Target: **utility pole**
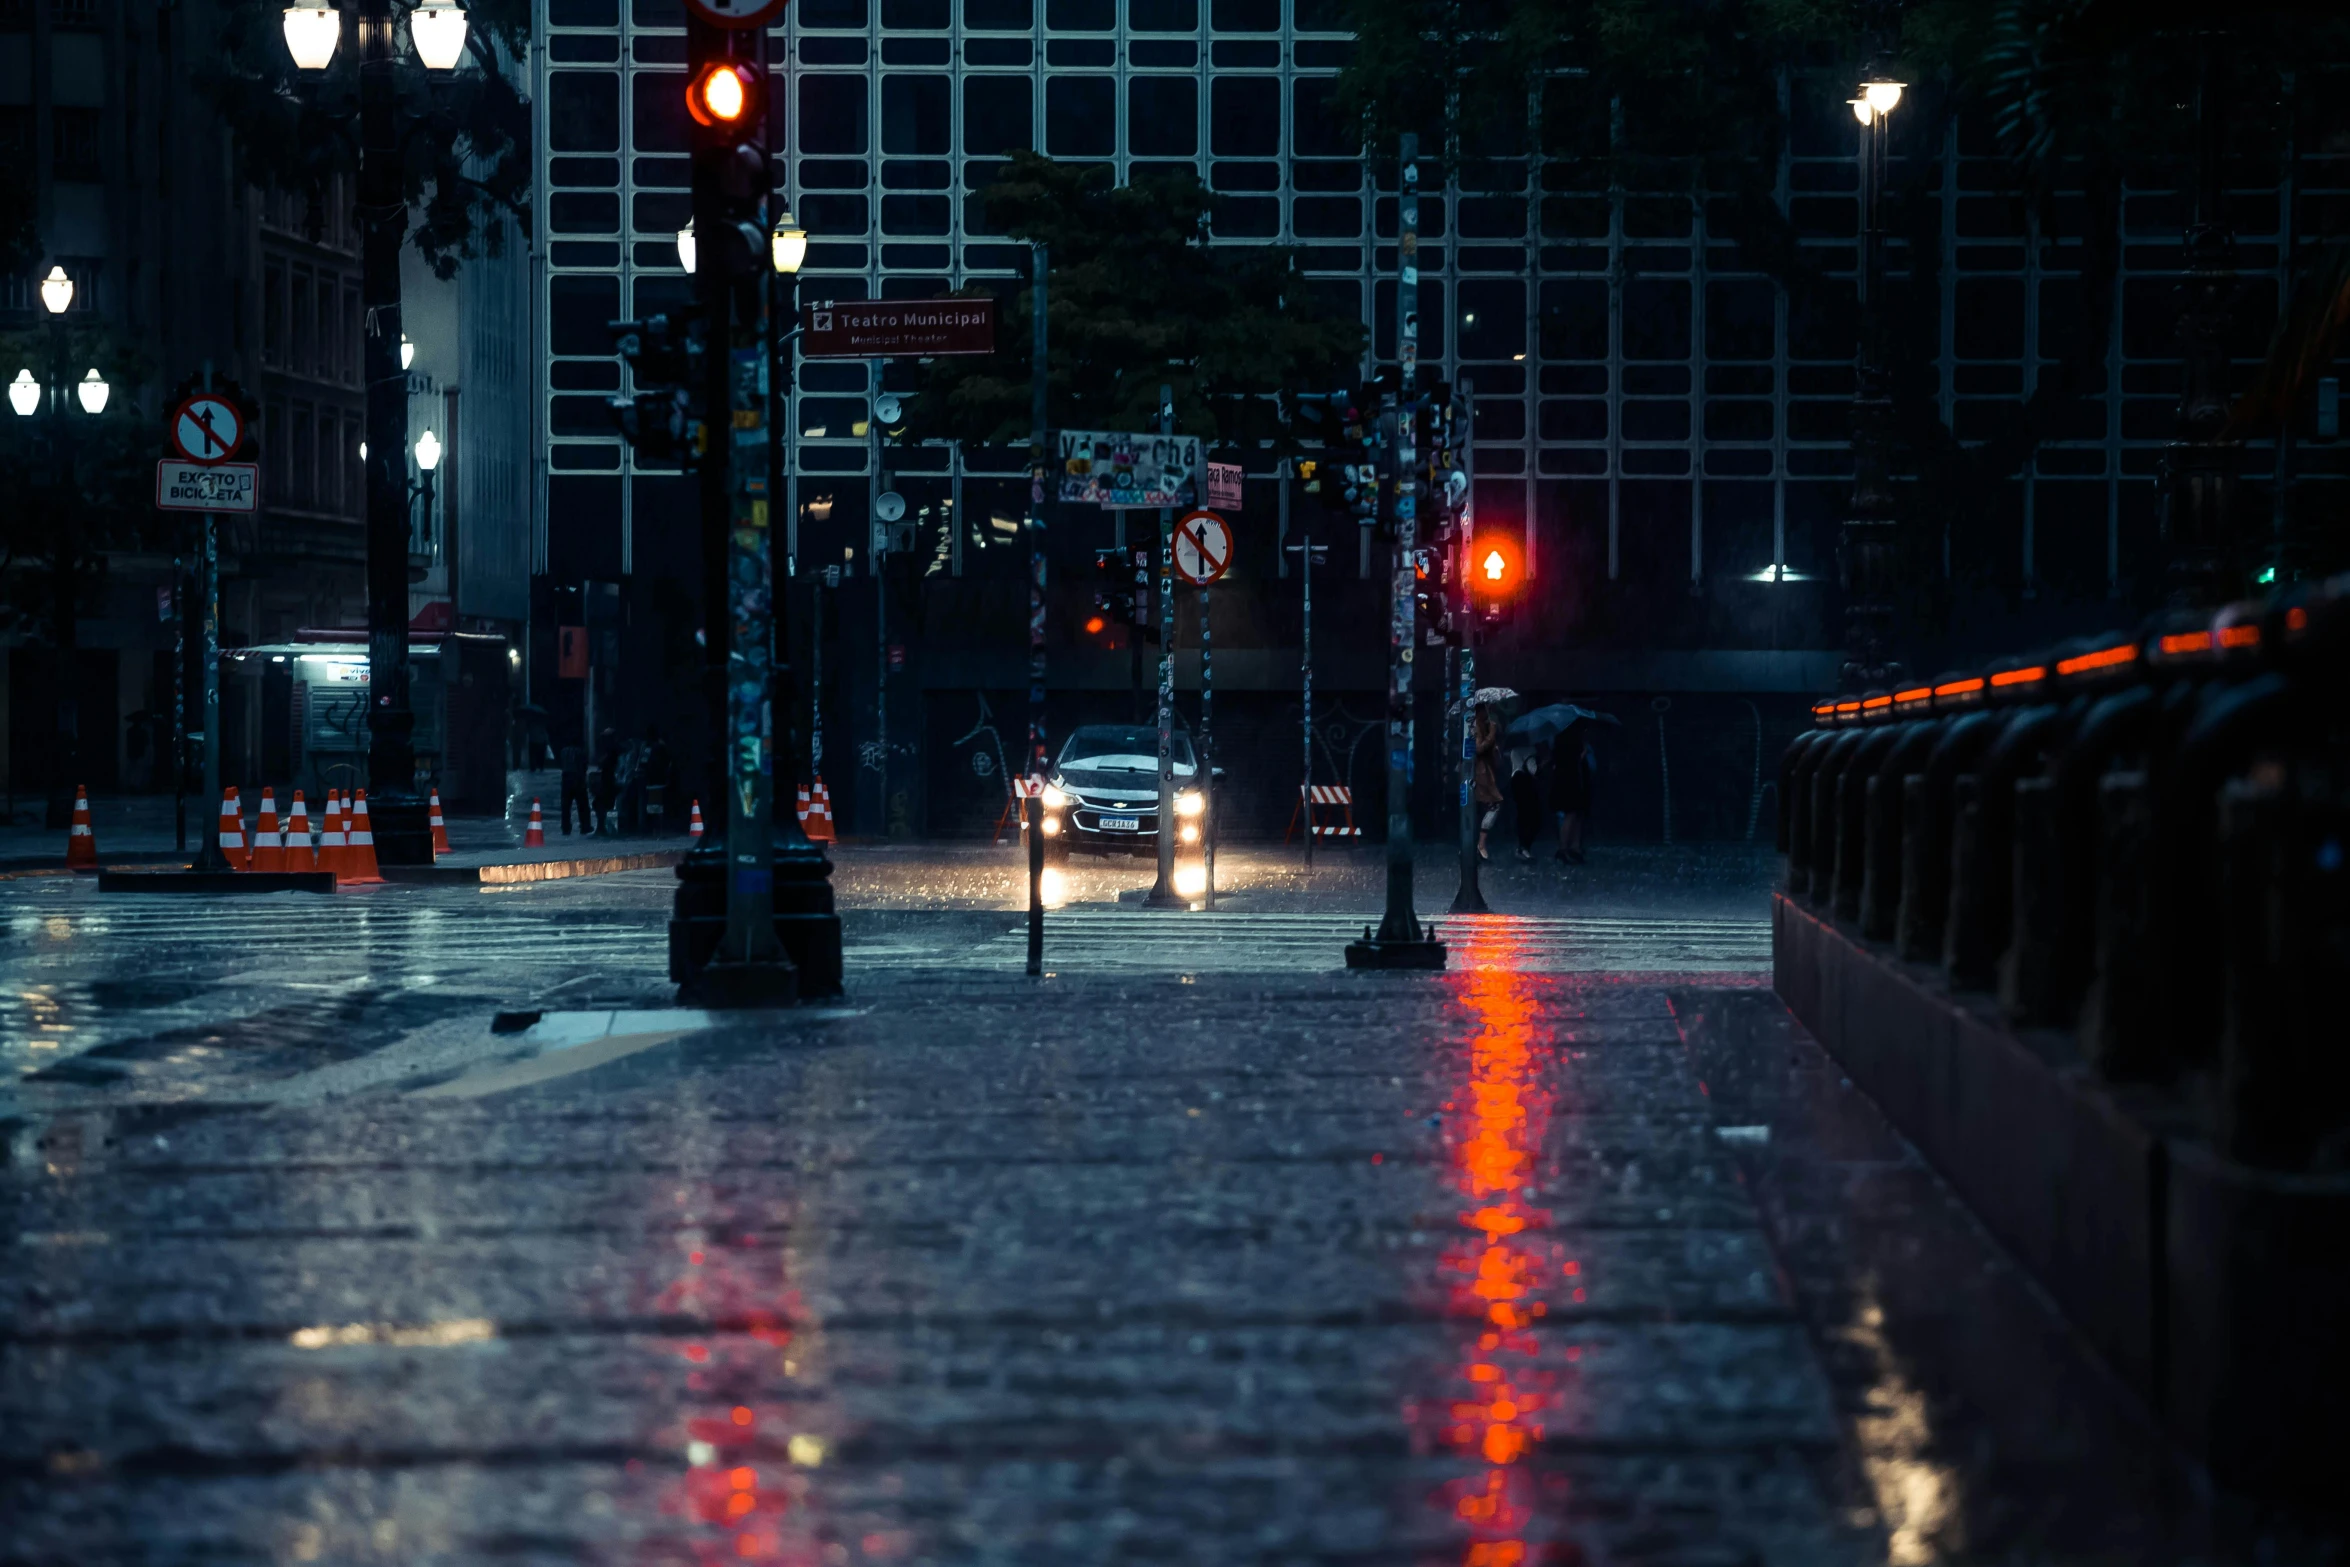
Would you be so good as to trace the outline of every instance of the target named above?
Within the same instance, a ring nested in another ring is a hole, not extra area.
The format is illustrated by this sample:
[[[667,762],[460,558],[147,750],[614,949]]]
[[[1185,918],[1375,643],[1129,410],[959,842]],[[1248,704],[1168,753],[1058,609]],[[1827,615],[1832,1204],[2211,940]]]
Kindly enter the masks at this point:
[[[1047,675],[1046,650],[1047,585],[1046,514],[1049,465],[1048,349],[1049,345],[1048,289],[1049,247],[1039,242],[1032,248],[1032,291],[1031,482],[1027,531],[1029,551],[1029,675],[1028,752],[1026,793],[1036,795],[1049,771],[1049,746],[1045,708]]]
[[[1888,652],[1897,566],[1897,520],[1890,478],[1893,415],[1885,339],[1883,195],[1886,182],[1888,118],[1900,95],[1900,86],[1874,70],[1852,103],[1861,125],[1863,227],[1859,273],[1860,321],[1852,431],[1855,478],[1842,535],[1846,646],[1843,685],[1855,691],[1889,683],[1899,671]]]
[[[1394,399],[1393,459],[1383,477],[1392,482],[1393,534],[1387,734],[1387,866],[1385,911],[1377,931],[1347,945],[1346,958],[1349,968],[1442,969],[1446,950],[1419,922],[1413,907],[1414,844],[1410,817],[1414,768],[1413,669],[1417,632],[1415,608],[1417,517],[1418,221],[1418,137],[1408,133],[1400,138],[1399,161],[1397,333],[1399,384]]]
[[[217,514],[208,510],[200,513],[200,538],[197,563],[197,607],[199,616],[202,789],[199,812],[217,811],[222,798],[219,670],[220,634]],[[191,869],[200,872],[225,872],[233,869],[222,851],[216,829],[208,825],[200,831],[198,851]],[[202,374],[203,390],[213,391],[213,362],[205,360]],[[200,814],[200,822],[213,819]]]
[[[1177,621],[1173,581],[1173,509],[1163,507],[1159,513],[1160,579],[1154,608],[1159,616],[1160,648],[1157,711],[1157,749],[1158,771],[1156,829],[1156,879],[1145,900],[1146,907],[1188,907],[1174,887],[1175,833],[1175,790],[1172,751],[1174,692],[1174,647]],[[1159,433],[1172,436],[1175,425],[1171,385],[1162,384],[1160,391]]]

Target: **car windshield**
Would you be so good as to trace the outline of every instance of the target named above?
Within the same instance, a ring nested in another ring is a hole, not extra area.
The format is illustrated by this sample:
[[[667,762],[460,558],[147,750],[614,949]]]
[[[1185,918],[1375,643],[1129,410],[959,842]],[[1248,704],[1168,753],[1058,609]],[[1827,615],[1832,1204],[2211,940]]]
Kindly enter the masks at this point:
[[[1099,725],[1082,727],[1071,734],[1060,755],[1060,766],[1097,771],[1132,771],[1156,774],[1158,738],[1156,728]],[[1179,732],[1172,737],[1171,751],[1175,772],[1182,774],[1193,772],[1193,756],[1187,735]]]

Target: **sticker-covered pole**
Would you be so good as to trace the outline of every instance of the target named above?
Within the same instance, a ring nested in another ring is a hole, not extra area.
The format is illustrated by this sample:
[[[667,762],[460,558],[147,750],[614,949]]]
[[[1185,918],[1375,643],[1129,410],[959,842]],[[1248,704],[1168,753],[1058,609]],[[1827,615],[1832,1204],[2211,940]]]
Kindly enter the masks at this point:
[[[1177,629],[1173,571],[1174,510],[1163,507],[1159,513],[1160,577],[1155,607],[1159,615],[1160,647],[1157,705],[1157,750],[1156,879],[1145,900],[1151,907],[1186,907],[1174,886],[1174,809],[1175,791],[1173,767],[1174,647]],[[1174,422],[1171,385],[1160,386],[1160,433],[1173,434]]]

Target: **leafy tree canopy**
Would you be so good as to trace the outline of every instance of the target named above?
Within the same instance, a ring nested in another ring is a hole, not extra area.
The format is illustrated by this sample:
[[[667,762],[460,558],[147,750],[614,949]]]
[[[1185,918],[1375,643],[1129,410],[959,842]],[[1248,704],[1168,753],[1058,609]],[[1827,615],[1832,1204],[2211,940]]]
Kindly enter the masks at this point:
[[[412,240],[442,278],[453,275],[460,260],[495,249],[501,230],[483,219],[501,208],[527,224],[531,175],[529,106],[516,87],[508,62],[526,57],[530,22],[529,0],[468,0],[468,64],[445,76],[426,72],[403,41],[398,67],[403,188],[412,214]],[[358,68],[353,27],[346,17],[343,41],[327,69],[314,75],[295,69],[282,37],[282,0],[231,0],[222,7],[217,64],[198,78],[231,132],[245,175],[256,183],[309,193],[314,209],[331,174],[356,171],[358,161]]]
[[[984,195],[991,222],[1017,239],[1048,245],[1048,409],[1053,427],[1148,430],[1156,423],[1162,384],[1173,389],[1178,429],[1220,442],[1273,438],[1278,422],[1270,398],[1278,392],[1346,386],[1358,373],[1363,334],[1356,319],[1323,309],[1283,246],[1208,245],[1217,200],[1190,174],[1113,188],[1102,166],[1063,164],[1021,151]],[[1033,292],[1026,280],[968,290],[997,297],[997,353],[985,359],[934,360],[912,414],[916,433],[980,443],[1026,442],[1030,434]]]

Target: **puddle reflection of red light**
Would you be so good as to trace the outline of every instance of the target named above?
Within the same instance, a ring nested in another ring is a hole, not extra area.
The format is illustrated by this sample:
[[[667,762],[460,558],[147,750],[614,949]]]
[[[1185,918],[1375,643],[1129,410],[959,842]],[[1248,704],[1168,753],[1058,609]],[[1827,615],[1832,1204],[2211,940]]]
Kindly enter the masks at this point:
[[[1437,1442],[1485,1466],[1482,1472],[1444,1487],[1442,1501],[1468,1534],[1461,1567],[1530,1567],[1537,1559],[1532,1541],[1538,1490],[1525,1462],[1545,1436],[1545,1416],[1559,1395],[1555,1375],[1544,1367],[1537,1328],[1548,1313],[1544,1287],[1561,1275],[1547,1209],[1535,1206],[1540,1156],[1552,1114],[1554,1052],[1536,1040],[1533,988],[1520,971],[1523,945],[1503,927],[1465,921],[1452,926],[1456,967],[1445,977],[1466,1026],[1466,1075],[1446,1108],[1453,1181],[1468,1205],[1458,1215],[1460,1234],[1439,1260],[1452,1313],[1480,1322],[1449,1395],[1414,1407]],[[1563,1271],[1575,1275],[1580,1265],[1568,1259]]]

